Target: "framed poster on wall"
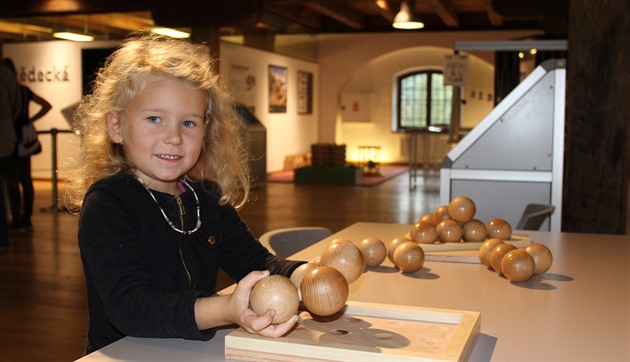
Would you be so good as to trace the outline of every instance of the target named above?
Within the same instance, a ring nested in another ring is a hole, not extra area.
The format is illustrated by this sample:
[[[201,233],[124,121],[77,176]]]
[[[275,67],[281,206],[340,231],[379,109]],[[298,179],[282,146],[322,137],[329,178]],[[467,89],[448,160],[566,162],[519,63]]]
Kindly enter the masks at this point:
[[[297,76],[297,102],[298,114],[312,114],[313,80],[313,74],[309,72],[303,71],[298,71]]]
[[[268,94],[269,110],[270,113],[285,113],[287,106],[287,68],[273,65],[269,65],[269,90]]]

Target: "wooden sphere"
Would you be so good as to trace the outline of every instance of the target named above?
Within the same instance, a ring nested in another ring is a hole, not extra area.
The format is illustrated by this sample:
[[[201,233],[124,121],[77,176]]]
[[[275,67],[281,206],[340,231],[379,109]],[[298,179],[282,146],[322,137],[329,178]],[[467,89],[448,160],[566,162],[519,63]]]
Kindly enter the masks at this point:
[[[275,310],[275,315],[271,324],[278,324],[286,321],[296,314],[298,310],[300,302],[297,289],[290,279],[281,275],[270,275],[258,281],[252,289],[250,295],[250,305],[253,311],[259,316],[263,315],[267,310]]]
[[[330,245],[336,244],[336,243],[340,242],[344,242],[349,241],[348,239],[340,238],[336,238],[332,240],[331,240],[329,244]]]
[[[443,242],[458,242],[462,239],[463,233],[461,226],[454,220],[450,219],[441,221],[436,227],[436,230],[438,235],[438,239]]]
[[[506,243],[502,243],[493,248],[490,254],[490,264],[493,270],[498,273],[502,274],[501,264],[503,257],[510,251],[517,249],[514,245]]]
[[[529,245],[524,249],[532,256],[535,266],[534,274],[542,274],[549,270],[553,262],[553,257],[551,252],[545,245],[537,243],[533,243]]]
[[[300,285],[304,275],[310,271],[318,266],[314,263],[310,263],[310,262],[301,265],[293,271],[293,272],[290,277],[290,279],[294,284],[298,290],[299,292]],[[301,297],[300,295],[300,299],[301,301]]]
[[[421,269],[424,263],[425,257],[423,249],[416,242],[408,241],[399,245],[394,252],[394,264],[402,273],[411,273]]]
[[[440,222],[444,220],[451,219],[450,215],[448,211],[448,205],[444,205],[437,207],[433,214],[432,217],[433,224],[437,226]]]
[[[433,214],[431,213],[426,213],[428,214],[424,214],[418,221],[418,223],[429,223],[433,225],[435,225],[433,221]]]
[[[479,250],[479,256],[481,264],[491,268],[490,257],[492,250],[497,246],[505,242],[499,239],[493,238],[492,239],[488,239],[484,241]]]
[[[523,282],[528,280],[533,276],[535,267],[534,261],[530,254],[523,249],[514,249],[505,254],[501,262],[501,270],[504,276],[509,280],[513,282]]]
[[[508,222],[503,219],[496,218],[489,221],[486,226],[488,233],[488,238],[495,238],[503,240],[509,240],[512,235],[512,230],[511,226]]]
[[[367,237],[361,241],[358,246],[363,256],[364,261],[365,265],[371,267],[375,266],[379,266],[385,259],[387,255],[387,248],[384,242],[380,239],[376,237]]]
[[[482,222],[476,219],[473,219],[463,224],[462,228],[464,241],[469,242],[477,242],[484,241],[486,238],[488,233],[487,230],[486,225]]]
[[[338,270],[345,277],[349,284],[357,280],[363,272],[365,265],[363,255],[357,246],[349,240],[343,239],[335,239],[325,250],[321,256],[321,265],[329,266]]]
[[[389,260],[393,263],[394,263],[394,259],[393,258],[395,249],[401,244],[404,242],[408,241],[412,241],[412,240],[408,238],[403,236],[399,236],[389,241],[386,246],[387,246],[388,253],[387,255]]]
[[[409,234],[411,240],[417,243],[422,244],[434,243],[437,239],[437,231],[434,225],[424,222],[420,222],[415,224],[410,228]]]
[[[345,306],[349,293],[349,288],[347,280],[339,271],[334,268],[322,265],[305,274],[300,285],[300,290],[304,307],[309,311],[314,314],[322,316],[326,316],[334,314],[341,310]]]
[[[473,219],[476,212],[476,206],[472,199],[466,196],[457,196],[449,203],[448,207],[448,211],[451,218],[458,222],[465,223]]]

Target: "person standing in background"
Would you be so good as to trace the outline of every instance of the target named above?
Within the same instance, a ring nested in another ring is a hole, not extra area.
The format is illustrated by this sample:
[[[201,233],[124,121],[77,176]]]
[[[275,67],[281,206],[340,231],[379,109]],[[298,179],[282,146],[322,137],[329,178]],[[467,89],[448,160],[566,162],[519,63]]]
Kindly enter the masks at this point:
[[[8,168],[8,162],[15,149],[17,138],[14,128],[14,122],[21,106],[19,96],[19,87],[16,78],[4,63],[0,61],[0,179],[3,178]],[[0,210],[0,249],[5,249],[9,246],[8,233],[8,227],[5,207],[4,206],[4,188],[0,186],[0,203],[2,203]],[[3,59],[2,47],[4,47],[0,38],[0,59]]]
[[[34,194],[33,180],[31,174],[31,155],[18,155],[17,146],[10,163],[10,169],[7,173],[6,178],[7,192],[11,207],[12,221],[9,225],[9,232],[16,232],[33,231],[31,216],[33,212]],[[19,95],[22,106],[20,112],[16,118],[16,132],[18,139],[18,144],[21,139],[20,128],[30,122],[34,122],[42,117],[49,112],[52,107],[50,103],[30,90],[26,85],[19,84],[20,91]],[[17,79],[17,74],[15,66],[11,59],[6,59],[2,60],[13,72],[14,78]],[[29,110],[29,106],[32,101],[40,106],[39,111],[34,115],[30,117]]]

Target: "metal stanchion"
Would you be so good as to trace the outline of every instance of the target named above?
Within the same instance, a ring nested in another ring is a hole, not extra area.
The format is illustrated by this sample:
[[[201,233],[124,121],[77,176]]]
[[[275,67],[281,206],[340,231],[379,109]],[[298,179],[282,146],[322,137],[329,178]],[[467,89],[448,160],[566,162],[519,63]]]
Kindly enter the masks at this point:
[[[417,168],[417,134],[413,132],[409,132],[408,135],[409,139],[408,140],[408,150],[409,172],[409,189],[414,190],[416,186]]]
[[[38,134],[51,133],[51,149],[52,181],[51,204],[49,207],[41,208],[41,212],[47,212],[56,213],[59,211],[66,211],[65,207],[60,208],[58,205],[58,171],[57,148],[57,137],[58,133],[75,133],[70,130],[60,130],[53,128],[49,131],[38,131]]]

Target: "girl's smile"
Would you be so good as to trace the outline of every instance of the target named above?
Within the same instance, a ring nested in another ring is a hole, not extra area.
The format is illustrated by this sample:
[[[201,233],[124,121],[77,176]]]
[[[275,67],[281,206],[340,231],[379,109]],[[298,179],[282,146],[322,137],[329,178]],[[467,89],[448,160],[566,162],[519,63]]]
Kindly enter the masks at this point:
[[[177,180],[187,173],[196,163],[201,152],[204,136],[204,126],[207,103],[205,94],[201,91],[192,88],[182,81],[172,78],[159,78],[148,81],[143,91],[134,98],[123,115],[110,113],[107,118],[110,136],[114,142],[124,141],[124,152],[133,169],[135,175],[140,177],[150,189],[178,195],[180,192],[177,186]]]

